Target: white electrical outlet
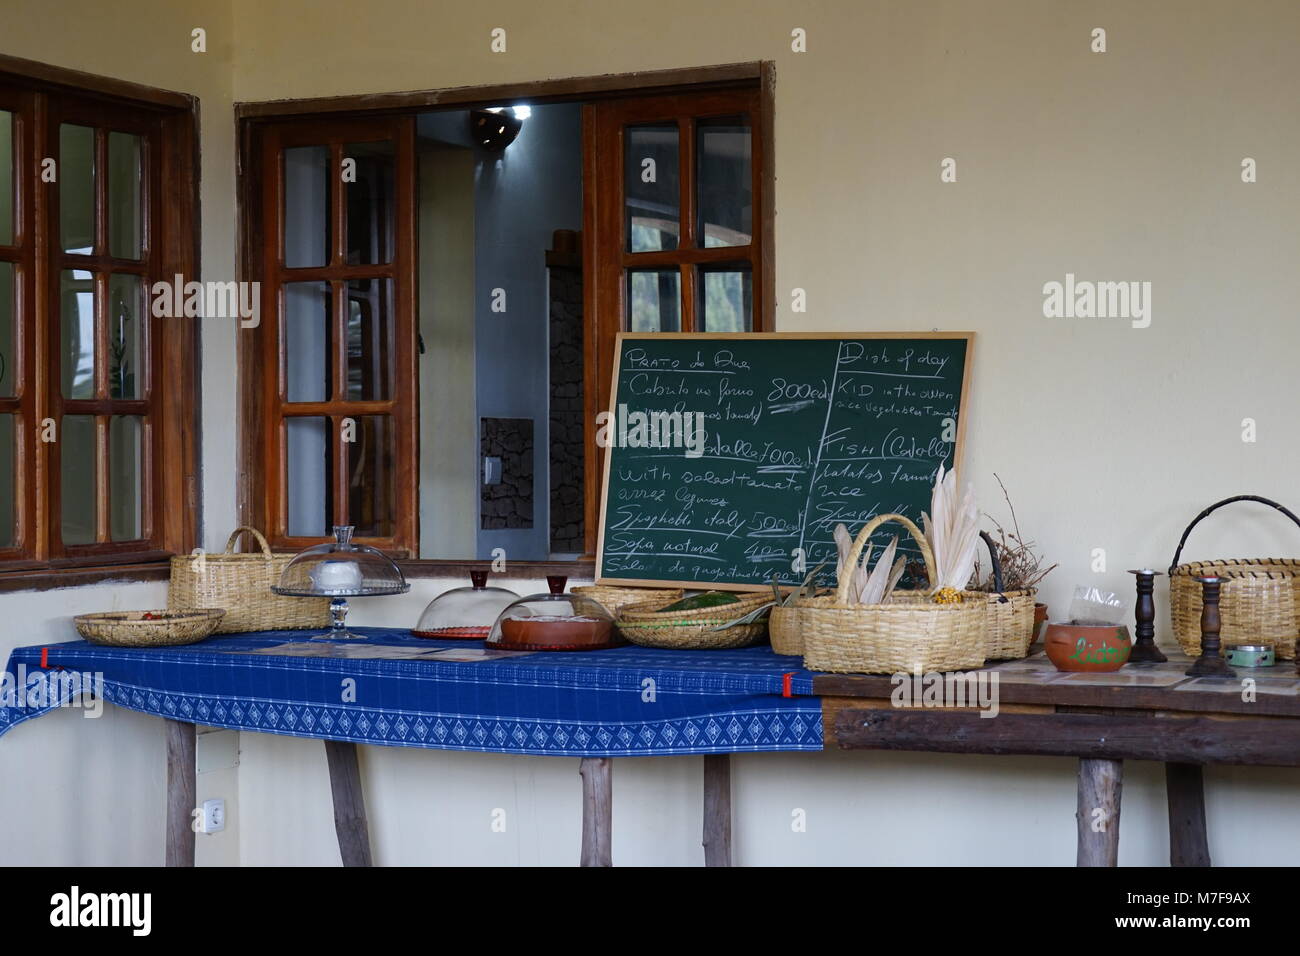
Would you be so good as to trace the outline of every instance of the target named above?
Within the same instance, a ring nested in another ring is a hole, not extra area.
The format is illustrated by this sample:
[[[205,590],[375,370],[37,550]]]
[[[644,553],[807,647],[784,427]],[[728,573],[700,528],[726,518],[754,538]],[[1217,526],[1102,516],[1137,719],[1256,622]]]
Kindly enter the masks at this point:
[[[203,812],[201,832],[210,834],[224,830],[226,825],[225,806],[224,799],[219,798],[205,801],[202,808]]]

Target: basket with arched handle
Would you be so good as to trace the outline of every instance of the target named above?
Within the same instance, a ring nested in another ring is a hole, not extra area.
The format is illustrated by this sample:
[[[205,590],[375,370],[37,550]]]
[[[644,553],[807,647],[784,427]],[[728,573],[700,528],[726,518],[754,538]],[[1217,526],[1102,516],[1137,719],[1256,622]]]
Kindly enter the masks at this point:
[[[1178,544],[1169,570],[1171,619],[1174,633],[1183,651],[1192,657],[1200,654],[1200,619],[1202,607],[1202,587],[1195,579],[1200,576],[1216,576],[1224,579],[1220,592],[1221,639],[1223,644],[1248,643],[1274,646],[1277,658],[1290,659],[1296,656],[1297,635],[1300,631],[1300,560],[1276,558],[1215,560],[1180,563],[1182,552],[1192,530],[1207,516],[1226,505],[1246,501],[1264,504],[1283,514],[1300,528],[1300,518],[1279,503],[1259,495],[1237,495],[1214,503],[1195,517],[1185,530]]]
[[[313,629],[329,627],[329,598],[305,598],[281,596],[272,592],[271,587],[279,582],[281,572],[295,555],[273,553],[265,537],[255,528],[240,526],[230,534],[224,553],[197,553],[171,557],[168,607],[173,610],[225,607],[226,611],[214,633],[238,633],[265,630]],[[233,550],[240,535],[247,532],[259,547],[255,552],[237,553]]]
[[[956,603],[936,603],[930,591],[895,591],[883,604],[859,605],[848,602],[851,575],[843,574],[834,595],[796,599],[804,637],[804,665],[811,670],[845,673],[919,673],[979,668],[986,658],[987,594],[964,590]],[[871,534],[890,520],[902,524],[918,545],[931,583],[938,578],[933,554],[926,539],[913,522],[903,515],[889,513],[875,516],[858,531],[845,567],[855,567]]]
[[[989,550],[995,590],[985,594],[987,618],[986,626],[987,660],[1019,659],[1026,657],[1034,638],[1035,603],[1037,588],[1004,591],[1002,570],[993,539],[987,532],[981,530],[980,535]]]

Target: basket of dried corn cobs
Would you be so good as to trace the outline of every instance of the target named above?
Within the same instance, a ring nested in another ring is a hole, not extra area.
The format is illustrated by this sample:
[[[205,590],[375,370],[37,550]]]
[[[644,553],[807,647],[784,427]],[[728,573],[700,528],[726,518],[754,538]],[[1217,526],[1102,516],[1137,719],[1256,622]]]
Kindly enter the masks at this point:
[[[1278,503],[1256,495],[1239,495],[1217,502],[1200,513],[1185,530],[1179,542],[1169,571],[1171,616],[1174,633],[1183,651],[1190,656],[1200,656],[1200,618],[1202,607],[1202,588],[1196,577],[1213,576],[1224,579],[1220,593],[1221,639],[1224,644],[1247,643],[1273,646],[1278,659],[1296,658],[1297,636],[1300,631],[1300,560],[1279,558],[1235,559],[1179,563],[1183,548],[1192,529],[1209,514],[1225,505],[1241,501],[1252,501],[1269,505],[1300,526],[1300,518]]]
[[[987,618],[986,595],[964,589],[973,572],[978,535],[978,511],[969,490],[959,508],[955,499],[955,479],[939,468],[932,500],[933,521],[923,514],[927,532],[923,534],[907,517],[896,514],[877,515],[858,531],[846,560],[841,563],[835,595],[797,599],[804,638],[804,664],[809,670],[890,674],[956,670],[981,667],[985,659]],[[890,520],[902,524],[916,542],[926,567],[928,589],[909,592],[895,589],[903,567],[894,561],[895,539],[859,586],[854,583],[865,570],[857,563],[873,531]],[[866,600],[854,600],[851,594],[857,587]]]
[[[766,593],[744,594],[711,591],[689,597],[665,606],[655,603],[627,605],[617,611],[616,622],[619,631],[628,641],[642,646],[672,649],[726,649],[750,646],[761,642],[767,634],[767,615],[773,599]]]

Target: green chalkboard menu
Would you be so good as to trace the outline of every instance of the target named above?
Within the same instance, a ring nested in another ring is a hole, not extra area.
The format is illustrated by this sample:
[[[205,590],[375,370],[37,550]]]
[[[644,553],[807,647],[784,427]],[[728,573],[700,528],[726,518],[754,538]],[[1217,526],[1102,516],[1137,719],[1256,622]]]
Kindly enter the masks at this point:
[[[949,470],[959,462],[973,333],[943,333],[785,334],[622,334],[616,345],[611,407],[598,418],[597,442],[606,449],[597,577],[603,583],[679,584],[734,589],[765,587],[774,577],[790,585],[826,559],[820,582],[834,584],[834,526],[842,521],[852,533],[878,512],[899,512],[920,523],[940,462]],[[920,556],[901,526],[886,524],[876,534],[881,545],[899,533],[901,549]]]

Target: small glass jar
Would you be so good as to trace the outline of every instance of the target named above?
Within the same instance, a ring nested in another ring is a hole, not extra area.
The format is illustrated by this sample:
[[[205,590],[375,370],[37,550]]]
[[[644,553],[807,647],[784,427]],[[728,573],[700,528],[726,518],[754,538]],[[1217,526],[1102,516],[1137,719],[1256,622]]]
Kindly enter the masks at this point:
[[[504,608],[517,600],[520,595],[508,589],[486,586],[487,571],[471,571],[471,586],[452,589],[433,599],[425,609],[412,633],[418,637],[436,639],[483,640],[488,637],[495,622]]]
[[[549,593],[534,594],[518,599],[503,610],[497,619],[487,640],[487,645],[502,650],[539,651],[582,651],[609,648],[622,643],[615,628],[613,616],[598,602],[582,596],[563,593],[568,579],[563,576],[547,576]]]

